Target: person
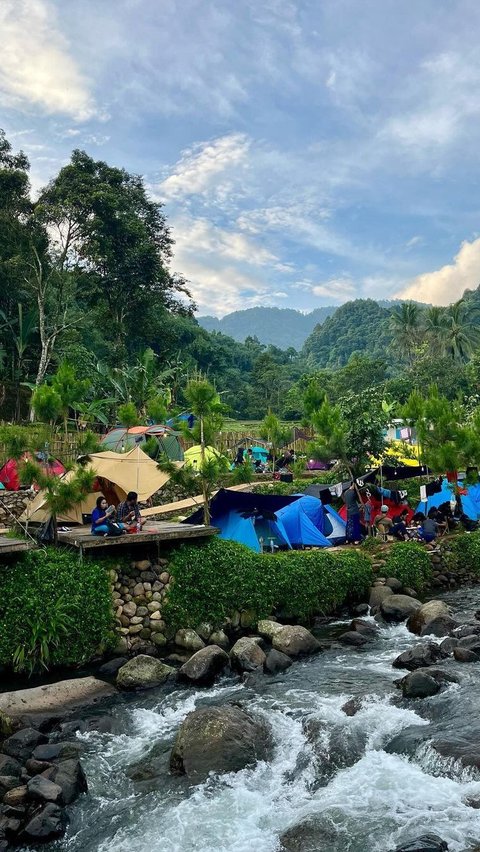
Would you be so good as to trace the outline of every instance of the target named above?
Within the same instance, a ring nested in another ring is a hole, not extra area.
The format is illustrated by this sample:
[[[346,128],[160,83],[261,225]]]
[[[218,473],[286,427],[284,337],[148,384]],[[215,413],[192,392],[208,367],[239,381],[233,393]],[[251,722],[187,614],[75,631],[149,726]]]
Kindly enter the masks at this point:
[[[371,495],[370,491],[366,491],[366,500],[363,504],[364,522],[368,536],[372,536],[372,516],[373,504],[371,499]]]
[[[428,517],[423,521],[422,526],[420,530],[420,538],[427,543],[432,543],[437,538],[439,526],[435,518],[431,516],[429,511]]]
[[[391,532],[393,536],[401,541],[405,541],[408,535],[407,530],[407,526],[406,522],[408,514],[408,509],[404,509],[400,514],[393,517],[393,524],[391,528]]]
[[[138,494],[132,491],[127,494],[125,501],[121,502],[117,508],[117,516],[119,521],[127,525],[131,528],[138,527],[142,528],[146,521],[141,518],[140,510],[137,502],[138,498]]]
[[[390,532],[393,525],[392,519],[388,517],[388,506],[382,504],[381,508],[381,512],[375,517],[374,522],[375,527],[385,541],[387,536]]]
[[[237,449],[236,455],[234,461],[234,465],[237,466],[241,465],[244,461],[244,448],[240,445]]]
[[[111,534],[113,521],[118,529],[125,532],[125,528],[124,524],[115,522],[115,508],[112,506],[108,506],[108,502],[102,494],[96,499],[96,508],[92,511],[91,522],[91,534],[106,536]]]
[[[347,543],[352,543],[356,545],[360,544],[361,537],[360,522],[360,507],[354,481],[353,481],[343,494],[343,499],[347,509],[347,518],[346,535]]]

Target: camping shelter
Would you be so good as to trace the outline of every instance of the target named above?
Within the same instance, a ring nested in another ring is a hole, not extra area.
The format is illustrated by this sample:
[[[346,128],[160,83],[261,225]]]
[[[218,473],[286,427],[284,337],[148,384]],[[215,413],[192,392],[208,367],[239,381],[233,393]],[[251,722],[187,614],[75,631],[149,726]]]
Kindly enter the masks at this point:
[[[51,459],[45,460],[45,454],[40,452],[32,454],[26,452],[20,461],[13,458],[8,460],[0,469],[0,481],[7,491],[18,491],[21,486],[21,477],[19,467],[23,461],[33,460],[40,465],[45,474],[57,476],[62,476],[65,472],[65,468],[59,460],[55,459]]]
[[[441,489],[432,494],[428,495],[426,501],[420,501],[417,507],[416,511],[421,512],[427,515],[431,508],[437,508],[443,504],[456,499],[456,489],[460,497],[462,509],[465,515],[470,519],[474,521],[480,520],[480,483],[466,486],[459,482],[457,484],[457,488],[445,478],[441,481]]]
[[[117,427],[113,429],[104,436],[102,440],[102,445],[105,449],[115,451],[113,452],[122,453],[136,446],[140,446],[146,443],[149,438],[155,438],[159,447],[159,454],[162,453],[166,455],[170,461],[183,461],[183,451],[176,432],[166,425],[157,424],[150,426],[136,426],[129,429],[122,427]]]
[[[124,454],[120,454],[110,451],[95,453],[87,457],[85,468],[92,471],[96,478],[93,491],[85,497],[84,501],[59,517],[59,522],[83,524],[83,514],[90,514],[94,507],[99,494],[104,494],[109,503],[116,505],[124,499],[129,491],[136,491],[140,502],[147,500],[165,485],[169,479],[169,475],[159,470],[156,463],[137,446]],[[26,508],[20,520],[40,523],[48,519],[49,515],[45,492],[41,491]],[[71,478],[75,473],[70,471],[65,474],[65,478]]]
[[[292,546],[305,546],[328,547],[345,542],[346,534],[346,524],[334,510],[331,506],[322,504],[318,497],[300,494],[295,502],[289,504],[277,512],[277,519],[282,522],[285,531]]]
[[[184,456],[185,465],[195,468],[199,468],[201,461],[201,445],[196,445],[185,451]],[[207,461],[211,459],[218,459],[219,461],[224,460],[226,465],[230,465],[228,461],[219,451],[212,447],[207,445],[205,448],[205,458]]]
[[[259,446],[255,446],[251,448],[252,450],[252,456],[255,461],[259,461],[264,464],[266,464],[268,457],[269,452],[267,448]]]

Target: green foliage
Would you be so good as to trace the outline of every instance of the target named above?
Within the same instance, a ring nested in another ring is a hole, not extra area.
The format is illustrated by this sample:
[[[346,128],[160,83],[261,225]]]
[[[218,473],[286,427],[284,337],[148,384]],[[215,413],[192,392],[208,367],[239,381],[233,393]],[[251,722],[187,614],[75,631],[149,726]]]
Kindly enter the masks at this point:
[[[38,420],[48,423],[54,423],[61,415],[63,408],[62,400],[58,392],[52,387],[45,384],[38,387],[35,391],[32,397],[32,407]]]
[[[304,353],[312,356],[318,366],[336,368],[344,366],[354,352],[361,352],[373,357],[384,357],[393,338],[389,326],[390,312],[371,299],[359,299],[347,303],[338,308],[332,316],[316,327],[305,343]]]
[[[195,627],[202,621],[209,621],[218,626],[236,610],[253,610],[258,618],[266,617],[275,610],[288,617],[306,621],[316,613],[332,611],[347,600],[361,599],[366,593],[372,581],[372,571],[369,559],[357,551],[331,553],[326,550],[308,551],[292,551],[273,555],[256,553],[240,544],[215,538],[202,545],[182,545],[174,554],[169,567],[174,579],[164,615],[172,627],[188,626]]]
[[[118,419],[120,423],[128,429],[139,424],[139,416],[136,408],[134,402],[127,402],[119,406],[118,411]]]
[[[247,457],[243,463],[234,468],[230,475],[230,485],[237,485],[251,483],[253,479],[254,471],[253,465]]]
[[[480,532],[467,533],[456,536],[449,544],[449,548],[459,566],[466,569],[468,573],[480,574]]]
[[[49,549],[29,552],[0,574],[0,663],[28,673],[44,668],[63,665],[80,665],[91,658],[100,644],[108,644],[113,635],[112,612],[109,577],[105,567],[86,558],[79,566],[68,550]]]
[[[385,576],[394,577],[400,581],[403,585],[421,592],[430,581],[432,574],[431,562],[424,545],[414,542],[399,542],[393,544],[386,557]]]

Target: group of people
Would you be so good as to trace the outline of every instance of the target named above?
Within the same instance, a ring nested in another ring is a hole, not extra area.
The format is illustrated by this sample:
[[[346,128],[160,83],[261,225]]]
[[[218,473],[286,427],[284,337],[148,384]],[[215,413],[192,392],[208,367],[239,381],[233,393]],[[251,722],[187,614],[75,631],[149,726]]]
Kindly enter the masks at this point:
[[[237,449],[233,464],[237,467],[247,462],[251,464],[255,472],[260,473],[268,471],[278,472],[284,470],[289,471],[291,466],[295,461],[295,452],[289,448],[284,450],[280,456],[274,458],[273,454],[269,450],[265,461],[254,457],[252,448],[245,449],[241,444]]]
[[[373,505],[371,496],[367,490],[365,503],[356,485],[353,481],[343,494],[347,512],[347,527],[346,531],[347,543],[359,544],[365,535],[378,535],[385,541],[389,536],[400,541],[414,539],[430,543],[434,542],[441,532],[448,529],[454,523],[453,514],[449,507],[432,508],[426,517],[421,511],[412,516],[410,524],[407,520],[411,512],[407,504],[396,514],[390,517],[388,505],[382,505],[378,514],[372,519]]]
[[[100,495],[96,501],[96,508],[93,510],[91,520],[91,531],[93,535],[100,536],[116,536],[136,531],[140,532],[146,522],[141,516],[140,509],[138,505],[138,494],[132,491],[127,494],[125,501],[120,502],[116,508],[112,505],[109,506],[108,502],[104,496]]]

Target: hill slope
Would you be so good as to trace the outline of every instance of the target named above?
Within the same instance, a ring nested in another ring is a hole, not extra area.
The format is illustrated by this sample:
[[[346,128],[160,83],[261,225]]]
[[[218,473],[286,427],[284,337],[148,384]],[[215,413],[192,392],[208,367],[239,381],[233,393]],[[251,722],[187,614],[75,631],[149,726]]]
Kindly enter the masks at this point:
[[[345,365],[354,351],[360,351],[373,357],[385,356],[392,338],[388,328],[388,322],[391,312],[371,299],[359,299],[346,303],[337,309],[334,314],[325,320],[322,325],[318,325],[306,341],[303,352],[307,355],[312,355],[319,366],[337,368]]]
[[[317,324],[322,323],[338,309],[334,306],[329,306],[316,309],[308,314],[304,314],[297,310],[272,307],[257,307],[233,312],[226,315],[221,319],[211,316],[201,316],[197,318],[199,324],[208,331],[216,331],[232,337],[239,342],[243,342],[248,336],[257,337],[261,343],[274,345],[284,349],[292,347],[299,351]]]

